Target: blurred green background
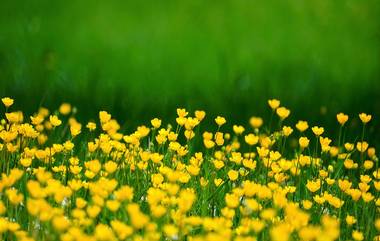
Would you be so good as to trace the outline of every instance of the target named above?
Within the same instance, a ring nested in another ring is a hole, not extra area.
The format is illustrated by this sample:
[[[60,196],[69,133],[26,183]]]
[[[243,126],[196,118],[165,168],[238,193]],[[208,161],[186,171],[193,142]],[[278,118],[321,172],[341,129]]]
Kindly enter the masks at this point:
[[[39,106],[56,107],[63,101],[70,102],[79,108],[81,118],[87,119],[94,116],[100,108],[107,110],[120,119],[134,126],[153,117],[173,118],[176,107],[186,107],[192,110],[205,108],[210,116],[222,114],[244,124],[251,115],[269,116],[266,99],[275,97],[292,110],[293,120],[300,119],[311,120],[311,124],[324,124],[336,129],[335,114],[339,111],[357,115],[361,111],[374,113],[374,124],[380,115],[380,5],[378,0],[283,0],[261,0],[203,1],[199,0],[167,1],[59,1],[44,0],[36,1],[2,0],[0,10],[0,95],[15,97],[17,108],[33,112]],[[379,130],[375,125],[373,133]]]

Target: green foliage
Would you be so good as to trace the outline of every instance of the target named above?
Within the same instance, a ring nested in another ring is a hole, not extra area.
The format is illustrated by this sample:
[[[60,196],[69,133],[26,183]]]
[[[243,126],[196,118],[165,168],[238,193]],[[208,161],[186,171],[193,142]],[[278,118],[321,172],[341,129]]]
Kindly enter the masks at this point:
[[[379,79],[380,59],[379,28],[380,6],[376,0],[298,1],[251,1],[243,0],[206,2],[198,0],[186,1],[67,1],[2,1],[0,12],[0,95],[15,97],[24,110],[35,111],[34,107],[39,104],[54,108],[63,101],[68,101],[85,111],[83,117],[94,116],[93,110],[106,109],[133,125],[154,115],[173,117],[171,110],[180,106],[192,109],[201,108],[210,110],[211,114],[222,113],[244,120],[253,114],[259,115],[266,112],[256,104],[273,97],[279,98],[293,110],[304,115],[296,118],[312,117],[327,124],[335,122],[320,114],[321,107],[325,106],[330,117],[342,110],[352,115],[364,110],[380,116]]]

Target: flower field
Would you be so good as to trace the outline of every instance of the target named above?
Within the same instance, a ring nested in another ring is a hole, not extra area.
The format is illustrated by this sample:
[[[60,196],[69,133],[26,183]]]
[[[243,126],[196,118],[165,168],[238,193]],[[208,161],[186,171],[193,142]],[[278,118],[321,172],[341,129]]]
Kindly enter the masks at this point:
[[[55,111],[41,107],[30,117],[13,109],[14,99],[4,97],[0,130],[0,166],[1,170],[0,191],[0,240],[60,240],[64,241],[109,240],[169,240],[210,241],[235,240],[239,241],[266,240],[282,241],[291,240],[319,241],[338,240],[380,240],[380,168],[375,148],[366,136],[367,127],[373,124],[372,116],[364,113],[350,117],[342,113],[336,114],[337,137],[327,137],[324,127],[303,120],[293,123],[287,121],[291,112],[276,99],[268,100],[268,119],[253,116],[245,126],[220,116],[212,117],[200,110],[191,113],[184,109],[177,109],[177,119],[171,123],[154,117],[149,124],[139,125],[133,133],[122,133],[121,124],[104,110],[90,122],[80,123],[75,117],[77,110],[66,102]],[[361,121],[360,135],[350,140],[348,122],[355,118]],[[201,123],[206,118],[214,119],[214,126],[208,129]]]

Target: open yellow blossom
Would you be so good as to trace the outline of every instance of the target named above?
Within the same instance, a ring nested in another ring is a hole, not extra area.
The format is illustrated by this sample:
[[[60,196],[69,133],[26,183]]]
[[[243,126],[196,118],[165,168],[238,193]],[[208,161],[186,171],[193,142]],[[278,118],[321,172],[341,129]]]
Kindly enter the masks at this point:
[[[71,105],[68,103],[62,103],[60,107],[59,106],[59,111],[62,115],[66,115],[70,114],[70,113],[72,109]]]
[[[272,110],[273,110],[277,109],[280,105],[280,101],[276,99],[270,99],[269,101],[268,99],[268,104]]]
[[[201,110],[196,110],[194,114],[196,118],[200,121],[201,121],[205,118],[206,114],[206,112]]]
[[[369,122],[371,120],[372,116],[365,113],[361,113],[360,115],[359,113],[359,117],[361,121],[365,124]]]
[[[223,117],[219,116],[218,115],[215,119],[216,124],[220,127],[221,126],[226,123],[226,119]]]
[[[59,116],[53,115],[52,114],[49,118],[50,123],[55,127],[60,126],[62,123],[61,119],[60,121],[58,117]]]
[[[302,204],[305,209],[308,210],[311,208],[313,203],[312,202],[308,200],[304,200],[303,202],[302,200]]]
[[[365,142],[358,142],[356,146],[358,151],[361,152],[365,152],[367,150],[368,146],[369,146],[367,142],[363,141]]]
[[[154,128],[157,129],[161,126],[161,120],[157,118],[155,118],[151,120],[151,123]]]
[[[290,110],[284,107],[280,107],[276,109],[276,112],[277,114],[280,118],[282,120],[286,119],[290,114]]]
[[[293,131],[293,129],[291,127],[287,126],[283,126],[282,130],[283,134],[287,137],[291,135]]]
[[[300,120],[300,121],[297,122],[296,127],[300,132],[303,132],[309,128],[307,127],[309,127],[307,122],[305,121]]]
[[[345,221],[346,219],[346,223],[351,226],[352,225],[356,223],[357,221],[355,217],[350,215],[347,215]]]
[[[233,181],[237,180],[239,176],[239,172],[238,172],[234,170],[230,170],[228,173],[228,176],[231,181]]]
[[[260,128],[263,124],[263,119],[260,117],[256,117],[254,116],[250,118],[249,123],[252,127],[258,129],[256,128]]]
[[[315,192],[319,190],[320,188],[320,182],[319,180],[315,181],[312,181],[308,180],[306,185],[307,189],[311,192]]]
[[[359,232],[361,231],[354,230],[352,233],[352,238],[357,241],[361,241],[364,240],[364,236],[363,233]]]
[[[13,105],[14,101],[14,100],[8,97],[5,97],[1,99],[3,104],[4,104],[4,106],[8,108],[9,107]]]
[[[318,136],[322,135],[324,132],[324,128],[322,127],[315,126],[311,128],[313,129],[312,130],[315,135]]]
[[[86,129],[87,127],[90,131],[94,131],[96,128],[96,123],[92,122],[88,122],[86,126]]]
[[[233,131],[238,135],[239,135],[243,133],[245,129],[244,127],[239,125],[240,126],[236,125],[233,125]]]
[[[258,143],[259,139],[259,137],[251,133],[245,136],[245,141],[248,145],[252,146]]]
[[[105,111],[100,111],[99,114],[99,118],[101,123],[103,124],[109,122],[111,119],[111,115]]]
[[[300,137],[299,140],[299,144],[302,149],[307,148],[309,144],[310,141],[309,140],[307,137]]]
[[[336,117],[338,122],[339,122],[340,125],[344,125],[348,120],[349,117],[347,117],[349,116],[343,113],[338,113]]]

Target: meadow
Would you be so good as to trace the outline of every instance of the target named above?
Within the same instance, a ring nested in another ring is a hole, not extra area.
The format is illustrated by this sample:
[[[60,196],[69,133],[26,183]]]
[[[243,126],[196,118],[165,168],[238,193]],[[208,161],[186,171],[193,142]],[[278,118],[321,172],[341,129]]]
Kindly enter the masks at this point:
[[[130,132],[123,131],[119,122],[105,110],[100,110],[92,121],[81,123],[75,118],[79,110],[67,102],[50,110],[41,106],[34,115],[28,116],[13,108],[17,100],[4,96],[0,134],[1,179],[0,184],[0,235],[3,240],[60,240],[64,241],[85,240],[187,240],[196,241],[233,240],[242,241],[265,240],[283,241],[292,240],[318,241],[339,240],[380,240],[380,169],[375,147],[367,133],[373,122],[371,114],[359,113],[352,117],[340,112],[335,115],[335,126],[339,130],[337,138],[327,135],[324,126],[309,124],[308,120],[288,121],[293,112],[277,99],[270,99],[265,105],[269,118],[253,116],[248,120],[249,125],[240,125],[240,120],[228,119],[222,116],[210,116],[203,109],[190,112],[183,108],[177,108],[175,122],[152,116],[150,123],[138,125]],[[349,123],[355,120],[359,122],[358,130],[361,134],[353,139],[349,137]],[[202,125],[206,119],[212,120],[213,125]]]
[[[192,0],[141,1],[125,0],[92,1],[46,0],[0,0],[0,240],[45,241],[171,240],[206,241],[234,240],[239,241],[270,240],[279,241],[380,240],[380,168],[376,150],[379,146],[380,86],[380,5],[378,0],[226,0],[214,1]]]

